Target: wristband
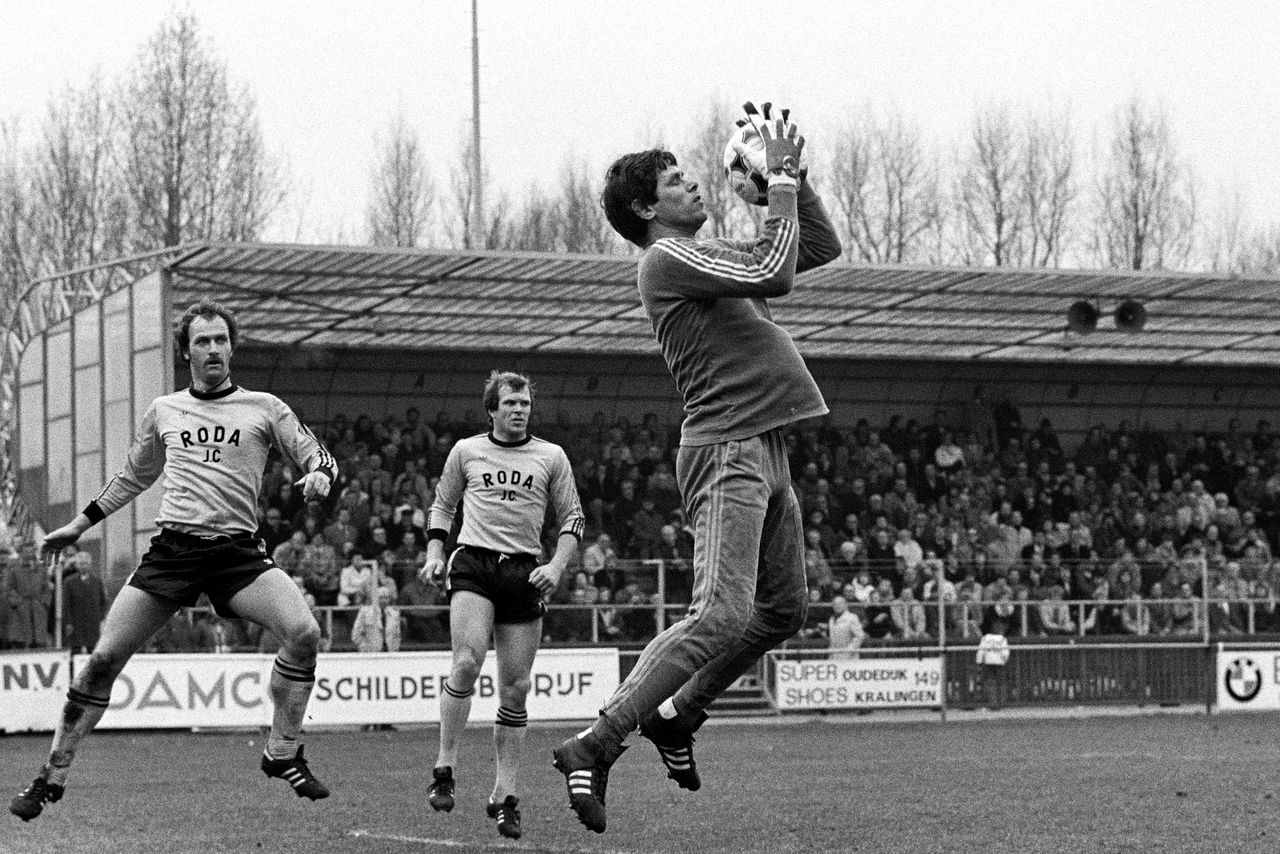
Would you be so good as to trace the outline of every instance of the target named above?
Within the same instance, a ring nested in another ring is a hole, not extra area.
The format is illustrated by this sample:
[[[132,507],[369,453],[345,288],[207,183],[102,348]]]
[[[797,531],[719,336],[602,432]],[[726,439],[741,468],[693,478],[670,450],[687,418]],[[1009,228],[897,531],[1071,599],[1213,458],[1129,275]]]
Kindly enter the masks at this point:
[[[90,502],[81,512],[90,520],[91,524],[97,524],[105,519],[106,515],[96,500]]]
[[[771,189],[777,186],[784,186],[797,190],[798,184],[797,178],[781,173],[773,173],[768,180],[768,188]]]

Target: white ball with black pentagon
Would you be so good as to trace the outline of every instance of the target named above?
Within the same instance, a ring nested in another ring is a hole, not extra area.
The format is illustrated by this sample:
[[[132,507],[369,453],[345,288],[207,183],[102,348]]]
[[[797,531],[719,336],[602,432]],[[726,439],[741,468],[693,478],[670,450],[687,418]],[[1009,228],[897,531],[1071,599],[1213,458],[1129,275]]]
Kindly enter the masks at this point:
[[[759,206],[767,206],[767,180],[748,165],[737,149],[741,143],[751,149],[764,150],[764,140],[750,123],[735,128],[725,146],[723,157],[723,163],[726,175],[735,194],[748,203]]]

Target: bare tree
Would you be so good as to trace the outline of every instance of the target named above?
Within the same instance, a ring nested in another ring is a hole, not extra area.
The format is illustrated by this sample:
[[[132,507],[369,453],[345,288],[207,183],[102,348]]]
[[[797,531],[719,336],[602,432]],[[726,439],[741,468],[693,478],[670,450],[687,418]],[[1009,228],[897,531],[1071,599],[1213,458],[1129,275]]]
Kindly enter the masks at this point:
[[[120,110],[126,144],[121,156],[123,177],[131,194],[141,246],[174,245],[189,239],[253,239],[260,231],[284,195],[278,165],[265,154],[253,99],[245,89],[232,90],[225,63],[201,34],[196,19],[188,13],[176,13],[164,22],[144,46],[121,89]]]
[[[1130,269],[1177,268],[1186,264],[1192,250],[1196,211],[1195,183],[1187,166],[1180,160],[1164,110],[1153,108],[1135,97],[1118,111],[1114,123],[1107,160],[1098,181],[1094,253],[1099,264]]]
[[[470,131],[463,135],[458,157],[450,171],[449,190],[444,217],[448,225],[448,238],[453,248],[468,249],[488,249],[501,248],[510,238],[510,219],[507,212],[508,201],[505,195],[496,198],[491,189],[492,182],[487,163],[482,162],[479,179],[482,185],[483,196],[487,201],[481,247],[474,245],[476,241],[474,228],[476,179],[472,165],[473,142]]]
[[[16,123],[9,121],[0,121],[0,320],[7,321],[20,291],[34,276],[32,252],[28,226],[30,205],[28,182],[23,179],[23,156],[19,142],[19,132]]]
[[[1201,220],[1201,235],[1197,242],[1201,250],[1200,266],[1220,274],[1235,275],[1245,272],[1256,235],[1251,234],[1247,219],[1245,202],[1237,188],[1234,192],[1222,194],[1208,216]]]
[[[495,248],[528,251],[556,251],[560,246],[563,226],[556,201],[536,184],[530,184],[518,212],[506,217],[497,237]]]
[[[122,255],[130,243],[130,224],[125,193],[112,163],[117,136],[113,107],[100,78],[95,75],[81,91],[69,87],[51,102],[33,154],[31,187],[32,201],[30,224],[34,246],[38,247],[41,274],[72,269]]]
[[[561,192],[556,207],[561,226],[559,245],[565,252],[586,253],[606,253],[617,251],[618,245],[611,228],[608,224],[600,200],[600,189],[591,179],[589,166],[586,161],[571,158],[566,160],[561,172]]]
[[[723,159],[725,147],[735,127],[731,121],[736,111],[722,99],[718,98],[708,102],[705,110],[692,127],[687,143],[679,149],[680,166],[686,174],[698,182],[704,208],[708,217],[702,234],[709,237],[739,237],[753,232],[751,215],[734,193],[725,172]]]
[[[381,246],[415,247],[421,245],[426,236],[434,187],[417,132],[407,124],[403,112],[397,112],[385,134],[375,136],[375,152],[371,175],[371,195],[367,208],[366,217],[370,243]]]
[[[958,218],[959,253],[966,264],[1004,266],[1019,256],[1019,245],[1025,223],[1021,140],[1007,107],[991,107],[977,112],[970,139],[971,147],[960,159],[955,195]]]
[[[937,229],[942,218],[937,171],[927,156],[918,130],[895,115],[881,122],[859,118],[848,123],[835,139],[828,171],[832,206],[850,259],[871,262],[909,262],[921,260],[929,254],[926,244],[929,233]]]
[[[1056,115],[1050,114],[1043,118],[1031,116],[1027,119],[1022,164],[1022,188],[1026,219],[1018,263],[1035,267],[1060,267],[1068,249],[1072,234],[1072,214],[1078,193],[1074,147],[1070,117],[1066,112]]]
[[[1241,242],[1239,256],[1232,265],[1234,269],[1225,271],[1245,275],[1280,275],[1280,226],[1272,224],[1266,227],[1252,230]]]

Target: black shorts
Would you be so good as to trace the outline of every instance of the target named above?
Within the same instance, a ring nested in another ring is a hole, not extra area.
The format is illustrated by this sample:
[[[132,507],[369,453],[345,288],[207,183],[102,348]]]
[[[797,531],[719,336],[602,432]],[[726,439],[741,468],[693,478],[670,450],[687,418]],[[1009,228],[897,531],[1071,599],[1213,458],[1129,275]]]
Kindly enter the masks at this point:
[[[529,575],[538,564],[536,556],[525,554],[507,555],[490,550],[472,546],[460,546],[450,555],[446,579],[446,590],[450,600],[455,592],[463,590],[482,596],[494,605],[494,623],[521,623],[540,619],[547,611],[539,591],[529,580]]]
[[[275,565],[267,553],[265,543],[252,534],[207,538],[162,528],[151,540],[151,546],[127,581],[129,585],[181,606],[194,606],[202,593],[207,594],[218,615],[230,618],[239,616],[229,607],[230,599]]]

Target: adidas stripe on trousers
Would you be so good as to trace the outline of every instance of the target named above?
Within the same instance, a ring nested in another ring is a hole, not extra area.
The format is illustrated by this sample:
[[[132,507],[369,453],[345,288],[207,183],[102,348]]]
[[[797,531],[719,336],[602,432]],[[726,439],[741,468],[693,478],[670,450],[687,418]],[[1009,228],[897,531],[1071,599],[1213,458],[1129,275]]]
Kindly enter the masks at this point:
[[[801,511],[791,484],[783,427],[748,439],[704,446],[680,446],[677,459],[677,477],[695,533],[693,597],[685,617],[650,641],[633,670],[602,711],[616,732],[631,732],[641,718],[679,690],[686,707],[703,709],[769,650],[796,633],[804,624],[807,602]]]

